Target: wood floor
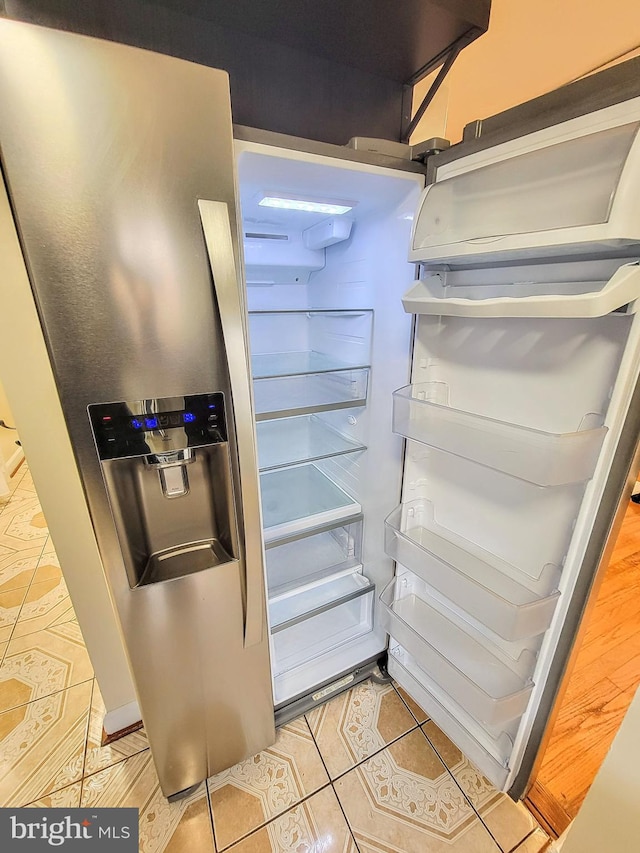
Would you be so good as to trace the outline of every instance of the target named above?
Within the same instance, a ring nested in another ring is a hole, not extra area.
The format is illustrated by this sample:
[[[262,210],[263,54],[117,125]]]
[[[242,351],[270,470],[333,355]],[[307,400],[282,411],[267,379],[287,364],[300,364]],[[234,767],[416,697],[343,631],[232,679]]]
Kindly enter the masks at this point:
[[[640,504],[630,503],[613,554],[597,596],[595,607],[589,616],[585,635],[537,777],[527,797],[527,804],[545,826],[556,835],[560,834],[577,813],[617,731],[640,681]]]

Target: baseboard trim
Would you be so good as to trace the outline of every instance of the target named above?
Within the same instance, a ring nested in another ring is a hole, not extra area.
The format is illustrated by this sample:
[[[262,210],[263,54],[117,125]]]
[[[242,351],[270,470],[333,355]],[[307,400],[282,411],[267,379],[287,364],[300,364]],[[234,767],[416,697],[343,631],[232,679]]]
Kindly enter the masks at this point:
[[[553,839],[557,839],[562,834],[572,821],[572,817],[568,814],[557,800],[537,779],[527,793],[524,802],[540,825]]]
[[[111,734],[108,734],[103,727],[101,742],[101,746],[106,746],[118,740],[143,728],[143,723],[141,720],[128,727],[120,730]]]
[[[549,853],[560,853],[566,839],[571,826],[571,823],[563,832],[558,839],[553,842],[548,849]]]
[[[9,458],[6,463],[6,467],[10,477],[14,476],[19,467],[22,465],[25,460],[24,452],[21,446],[16,448],[16,449]]]
[[[130,733],[128,730],[135,726],[140,727],[141,715],[138,703],[134,701],[106,713],[103,723],[103,729],[108,738],[120,732]]]

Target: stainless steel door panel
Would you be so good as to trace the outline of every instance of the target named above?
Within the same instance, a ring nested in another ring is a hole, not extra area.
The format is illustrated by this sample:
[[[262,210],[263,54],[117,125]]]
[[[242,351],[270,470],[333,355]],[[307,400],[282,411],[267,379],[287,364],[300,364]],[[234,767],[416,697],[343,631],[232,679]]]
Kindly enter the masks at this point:
[[[230,219],[229,232],[236,268],[241,262],[237,236],[234,166],[228,80],[224,72],[108,42],[0,20],[0,147],[3,167],[66,418],[134,674],[145,724],[165,795],[173,793],[265,747],[275,738],[263,588],[252,608],[253,645],[245,645],[245,575],[262,578],[261,555],[253,544],[246,564],[245,530],[259,536],[260,517],[254,502],[241,501],[234,391],[230,382],[222,330],[198,208],[200,197],[225,203]],[[240,546],[238,560],[213,571],[130,590],[87,415],[88,404],[222,391],[228,401],[229,442]]]
[[[260,500],[251,387],[248,368],[247,325],[234,257],[229,206],[223,202],[199,200],[199,208],[213,275],[214,286],[221,315],[222,331],[228,359],[230,379],[237,419],[238,457],[242,487],[241,496],[245,517],[260,518]],[[245,543],[247,555],[245,581],[246,606],[245,617],[245,646],[251,646],[264,640],[264,573],[262,567],[262,523],[259,528],[246,530]]]
[[[145,728],[149,729],[154,759],[165,795],[177,792],[258,752],[274,740],[274,715],[270,678],[263,677],[266,668],[264,644],[243,649],[243,599],[240,567],[237,560],[184,578],[139,587],[133,590],[120,607],[121,618],[127,627],[127,641],[136,683],[144,709]]]

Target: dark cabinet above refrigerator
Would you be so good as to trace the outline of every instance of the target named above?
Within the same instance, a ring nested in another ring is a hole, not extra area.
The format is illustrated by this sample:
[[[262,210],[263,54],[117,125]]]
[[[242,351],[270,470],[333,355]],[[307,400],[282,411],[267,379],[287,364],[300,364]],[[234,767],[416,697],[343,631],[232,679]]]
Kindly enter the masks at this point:
[[[138,46],[229,71],[234,123],[341,145],[356,135],[402,141],[411,120],[411,91],[415,83],[488,29],[490,0],[403,0],[398,4],[383,0],[273,0],[267,4],[258,0],[127,0],[109,5],[99,0],[4,0],[4,14],[8,17]]]

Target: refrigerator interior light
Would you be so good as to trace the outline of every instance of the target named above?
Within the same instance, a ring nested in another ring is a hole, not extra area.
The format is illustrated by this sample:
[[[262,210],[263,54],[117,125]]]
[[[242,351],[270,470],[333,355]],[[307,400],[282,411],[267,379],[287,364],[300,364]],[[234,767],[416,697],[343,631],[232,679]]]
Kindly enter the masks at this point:
[[[264,192],[259,202],[259,206],[282,209],[295,210],[332,215],[342,215],[353,209],[357,203],[353,201],[330,199],[324,199],[298,196],[293,194],[270,192]]]

